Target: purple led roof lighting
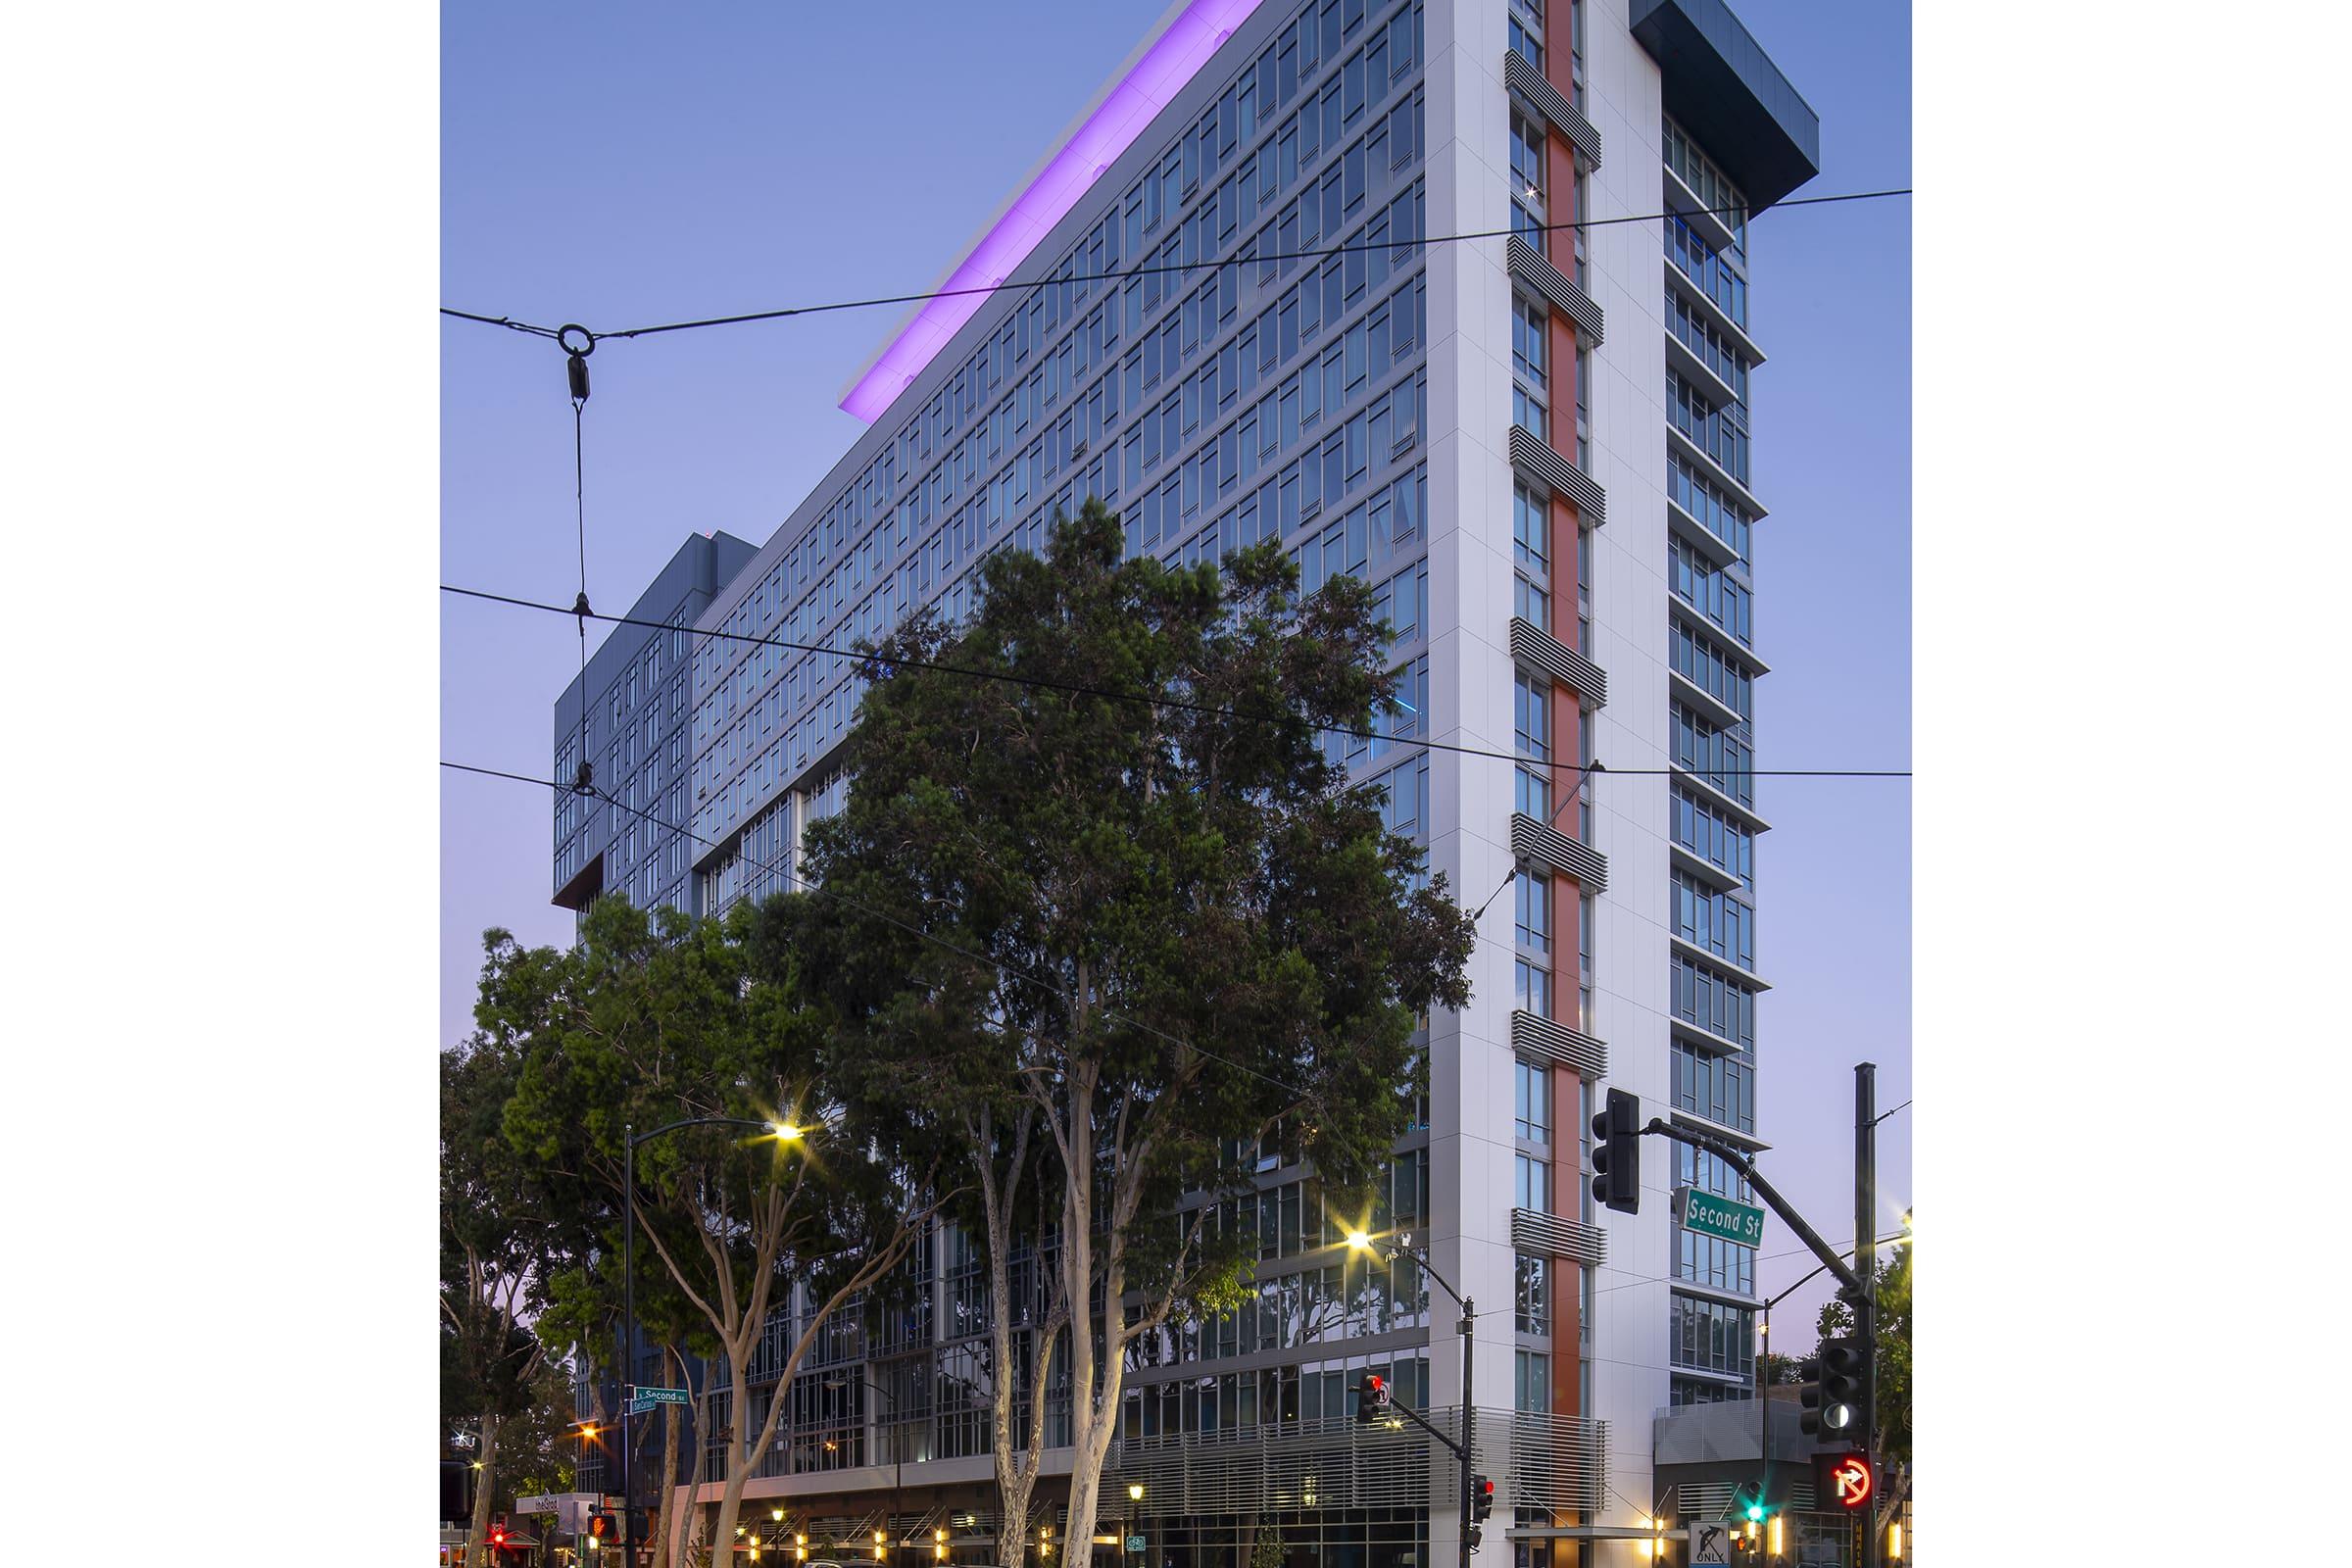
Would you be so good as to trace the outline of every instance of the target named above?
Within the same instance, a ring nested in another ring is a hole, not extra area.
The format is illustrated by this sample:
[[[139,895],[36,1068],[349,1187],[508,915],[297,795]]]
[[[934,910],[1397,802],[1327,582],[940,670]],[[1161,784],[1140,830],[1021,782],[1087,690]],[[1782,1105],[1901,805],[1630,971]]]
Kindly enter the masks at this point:
[[[1261,0],[1193,0],[975,246],[943,286],[947,290],[996,287],[1005,281],[1257,7]],[[839,405],[854,416],[871,423],[908,386],[993,294],[977,292],[928,300]]]

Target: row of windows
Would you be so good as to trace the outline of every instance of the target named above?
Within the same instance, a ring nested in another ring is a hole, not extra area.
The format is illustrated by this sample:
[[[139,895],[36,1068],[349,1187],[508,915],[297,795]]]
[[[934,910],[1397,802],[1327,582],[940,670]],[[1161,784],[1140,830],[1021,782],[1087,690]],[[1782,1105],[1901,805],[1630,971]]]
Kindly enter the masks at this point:
[[[1374,1356],[1172,1381],[1124,1391],[1120,1434],[1127,1441],[1182,1436],[1208,1439],[1219,1433],[1351,1418],[1355,1407],[1354,1388],[1368,1372],[1388,1378],[1394,1398],[1417,1409],[1427,1405],[1429,1377],[1425,1352],[1402,1352],[1394,1359]]]
[[[1744,721],[1734,729],[1720,728],[1675,702],[1670,703],[1670,754],[1673,763],[1695,774],[1744,807],[1753,804],[1752,750],[1746,739],[1748,727]]]
[[[1670,667],[1745,718],[1752,717],[1753,677],[1745,664],[1736,661],[1728,647],[1676,619],[1670,624]]]
[[[1671,1298],[1669,1360],[1673,1366],[1753,1377],[1753,1309],[1677,1295]]]
[[[1750,588],[1732,568],[1720,565],[1683,536],[1670,533],[1668,574],[1669,590],[1742,646],[1751,643],[1752,596]]]
[[[1677,869],[1672,872],[1672,930],[1678,936],[1746,969],[1754,969],[1754,908],[1738,895],[1725,893]]]
[[[1375,710],[1366,726],[1369,735],[1327,730],[1324,737],[1325,758],[1332,767],[1351,772],[1361,763],[1372,761],[1404,745],[1424,737],[1435,726],[1429,699],[1429,661],[1426,653],[1398,666],[1396,688],[1388,708]]]
[[[1710,369],[1731,386],[1738,402],[1747,401],[1749,365],[1740,351],[1675,290],[1666,289],[1665,314],[1668,330]]]
[[[1171,1324],[1139,1335],[1125,1352],[1130,1372],[1237,1357],[1420,1327],[1428,1321],[1430,1291],[1419,1264],[1407,1255],[1390,1262],[1349,1256],[1337,1263],[1256,1283],[1253,1298],[1233,1310]]]
[[[1744,403],[1714,404],[1701,390],[1688,382],[1671,367],[1666,371],[1668,415],[1672,424],[1742,485],[1749,480],[1749,443]]]
[[[1678,952],[1670,956],[1671,1010],[1673,1017],[1747,1048],[1754,1044],[1754,993],[1749,987],[1705,965],[1695,963]]]
[[[1739,187],[1711,161],[1670,117],[1663,121],[1662,148],[1664,161],[1700,199],[1733,233],[1735,254],[1743,252],[1746,226],[1746,199]]]
[[[1733,319],[1743,330],[1747,324],[1746,281],[1738,270],[1718,254],[1691,224],[1678,216],[1665,220],[1665,249],[1667,257]]]
[[[778,612],[794,582],[810,582],[819,563],[834,559],[843,543],[899,501],[901,472],[907,474],[979,405],[983,393],[1011,378],[1014,368],[1042,349],[1051,325],[1075,313],[1089,286],[1072,276],[1021,309],[954,375],[932,406],[880,454],[875,465],[841,496],[729,621],[737,630],[756,630]],[[1277,164],[1284,135],[1310,152],[1336,143],[1337,134],[1387,98],[1390,83],[1406,75],[1418,52],[1416,24],[1408,7],[1373,29],[1365,47],[1334,79],[1319,112],[1270,130],[1265,148],[1245,162],[1253,180],[1260,158],[1280,188]],[[1315,187],[1315,219],[1304,217],[1304,204],[1282,216],[1293,223],[1292,232],[1330,233],[1321,223],[1335,205],[1342,216],[1370,199],[1373,180],[1418,157],[1419,108],[1408,100],[1388,115],[1378,116],[1356,147],[1337,153],[1328,186],[1333,201],[1324,201],[1324,184]],[[1074,341],[1051,356],[1055,369],[1047,375],[1044,367],[989,416],[999,448],[1059,396],[1077,397]],[[977,462],[969,455],[949,462],[922,485],[909,484],[896,531],[904,538],[915,521],[927,521],[959,473],[969,476]],[[1402,253],[1377,249],[1333,260],[1324,293],[1345,295],[1351,283],[1359,288],[1387,272]],[[1121,258],[1122,228],[1114,216],[1064,258],[1062,272],[1097,268],[1096,255],[1114,266]],[[1231,291],[1212,281],[1185,298],[1194,337],[1206,334],[1208,316],[1232,317]],[[1418,200],[1400,214],[1393,204],[1362,235],[1367,246],[1417,234]],[[1218,235],[1230,225],[1200,221],[1164,260],[1181,264],[1216,254]],[[1086,325],[1087,354],[1116,337],[1117,317],[1100,310]],[[1254,123],[1254,92],[1228,94],[1223,110],[1204,118],[1203,127],[1216,125],[1220,112]],[[837,564],[827,577],[850,577],[879,565],[880,548],[861,548],[850,555],[848,574]],[[1149,339],[1154,359],[1172,359],[1179,323],[1173,321]],[[1209,171],[1242,130],[1238,122],[1233,133],[1202,137]],[[1277,219],[1251,242],[1250,252],[1297,248],[1280,244],[1282,220]],[[827,620],[856,584],[838,584],[817,603]],[[1155,275],[1131,280],[1138,313],[1158,287]],[[955,563],[941,560],[936,550],[925,557],[947,567],[962,564],[979,529],[964,531]],[[816,640],[825,630],[803,619],[793,626],[794,640]],[[1035,474],[1042,482],[1046,462],[1025,464],[1015,485]],[[1260,273],[1269,280],[1297,265],[1264,263]],[[902,612],[915,597],[903,588],[889,610]],[[888,625],[890,614],[871,614],[869,633]],[[1115,494],[1116,478],[1095,486],[1097,494]],[[1141,220],[1141,186],[1129,193]],[[1168,160],[1181,170],[1184,155],[1172,149]],[[1294,316],[1307,316],[1304,300],[1298,297]],[[1252,189],[1252,207],[1271,198]],[[1222,206],[1239,211],[1239,197],[1228,197]],[[1140,372],[1142,344],[1130,356]],[[1360,20],[1355,28],[1341,28],[1350,38],[1363,30]],[[1241,276],[1241,268],[1225,268],[1220,275]],[[1360,192],[1351,172],[1365,170]],[[1215,204],[1204,198],[1200,213],[1207,216]],[[1253,103],[1246,113],[1239,108],[1245,97]],[[1144,260],[1140,247],[1123,253]],[[1297,34],[1292,35],[1293,56],[1298,55]],[[1266,79],[1271,84],[1273,66],[1268,59]],[[1072,437],[1071,448],[1087,438]]]
[[[1754,1087],[1752,1062],[1746,1055],[1721,1056],[1699,1051],[1680,1041],[1671,1042],[1673,1105],[1677,1108],[1750,1134],[1754,1127]]]
[[[1668,457],[1667,488],[1670,499],[1711,534],[1731,549],[1742,566],[1748,562],[1751,520],[1745,511],[1670,450]]]
[[[1678,1230],[1675,1277],[1740,1294],[1753,1294],[1755,1248],[1718,1238]],[[1748,1182],[1719,1155],[1683,1142],[1674,1143],[1675,1184],[1744,1202],[1753,1201]]]
[[[1408,449],[1419,432],[1424,382],[1416,376],[1396,384],[1311,455],[1314,497],[1309,501],[1309,459],[1244,498],[1230,519],[1238,549],[1282,526],[1290,511],[1311,512],[1322,504],[1324,479],[1336,467],[1343,490],[1352,482],[1346,465],[1360,458],[1367,466]],[[1320,383],[1311,371],[1295,378],[1291,386],[1303,405],[1311,383],[1318,405],[1327,386],[1346,387],[1354,368],[1405,350],[1418,340],[1424,296],[1417,277],[1376,308],[1325,355]],[[1243,464],[1255,462],[1248,435],[1275,433],[1280,398],[1271,395],[1197,454],[1198,470],[1188,466],[1182,490],[1173,478],[1146,500],[1148,508],[1164,521],[1207,489],[1213,473],[1218,494],[1229,493]],[[763,799],[789,767],[796,771],[845,730],[855,711],[857,681],[852,675],[806,723],[788,732],[757,777],[737,780],[702,815],[732,819],[740,798]],[[942,571],[976,551],[990,507],[978,501],[957,515],[861,610],[877,634],[923,591],[932,559],[940,559]],[[770,734],[780,713],[799,706],[803,686],[845,677],[851,662],[816,655],[793,666],[760,701],[758,735]],[[734,747],[748,749],[754,737],[723,721],[734,707],[736,687],[731,679],[714,706],[721,738],[710,770],[722,778],[733,764]],[[1098,463],[1090,480],[1114,504],[1118,496],[1118,465]],[[1000,542],[1039,547],[1045,524],[1042,513]],[[942,598],[942,608],[952,620],[968,609],[968,576]],[[772,665],[752,662],[750,679],[763,678]],[[1373,520],[1386,522],[1389,510],[1376,495]],[[1072,499],[1067,487],[1051,505],[1067,511]],[[1418,536],[1418,487],[1409,523]]]
[[[1728,816],[1678,783],[1670,792],[1671,831],[1675,842],[1701,858],[1745,881],[1753,879],[1753,834],[1746,825]]]

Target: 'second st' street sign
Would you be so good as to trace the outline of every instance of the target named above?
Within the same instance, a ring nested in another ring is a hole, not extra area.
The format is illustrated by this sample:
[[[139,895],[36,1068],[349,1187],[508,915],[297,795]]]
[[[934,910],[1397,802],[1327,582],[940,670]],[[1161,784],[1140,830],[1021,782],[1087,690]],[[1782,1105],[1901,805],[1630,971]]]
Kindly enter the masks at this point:
[[[1764,1208],[1689,1188],[1683,1188],[1676,1191],[1676,1201],[1682,1229],[1696,1234],[1713,1237],[1752,1247],[1760,1244],[1765,1213]]]
[[[662,1404],[686,1405],[690,1402],[688,1392],[683,1389],[638,1386],[633,1391],[629,1408],[632,1414],[644,1413]]]

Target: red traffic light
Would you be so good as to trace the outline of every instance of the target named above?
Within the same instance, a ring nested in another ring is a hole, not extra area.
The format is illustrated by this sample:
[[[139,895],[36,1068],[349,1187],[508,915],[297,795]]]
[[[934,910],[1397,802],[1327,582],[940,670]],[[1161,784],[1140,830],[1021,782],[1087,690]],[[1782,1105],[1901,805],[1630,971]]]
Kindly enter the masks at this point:
[[[1369,1374],[1366,1379],[1366,1385],[1376,1396],[1386,1389],[1386,1379],[1377,1374]]]
[[[506,1543],[506,1530],[502,1527],[494,1527],[490,1533],[489,1541],[491,1545],[502,1548]]]

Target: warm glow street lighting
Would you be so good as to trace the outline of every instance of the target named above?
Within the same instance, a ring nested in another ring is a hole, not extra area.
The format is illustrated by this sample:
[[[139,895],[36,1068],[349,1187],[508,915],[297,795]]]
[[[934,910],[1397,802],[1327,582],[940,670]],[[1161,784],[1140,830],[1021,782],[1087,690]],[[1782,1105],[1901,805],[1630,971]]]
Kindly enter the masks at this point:
[[[1127,1490],[1131,1500],[1140,1502],[1145,1495],[1146,1488],[1142,1483],[1131,1483]]]
[[[1371,1239],[1367,1232],[1358,1229],[1349,1231],[1346,1238],[1347,1245],[1352,1250],[1370,1250]]]
[[[687,1127],[713,1125],[749,1127],[785,1143],[801,1141],[805,1131],[792,1122],[775,1119],[757,1121],[737,1117],[708,1116],[684,1118],[637,1135],[630,1124],[624,1123],[623,1236],[623,1313],[616,1327],[616,1395],[621,1416],[619,1544],[632,1548],[636,1544],[628,1538],[634,1505],[630,1430],[636,1332],[633,1256],[635,1204],[634,1157],[637,1147],[654,1139]]]

